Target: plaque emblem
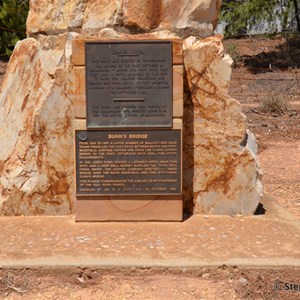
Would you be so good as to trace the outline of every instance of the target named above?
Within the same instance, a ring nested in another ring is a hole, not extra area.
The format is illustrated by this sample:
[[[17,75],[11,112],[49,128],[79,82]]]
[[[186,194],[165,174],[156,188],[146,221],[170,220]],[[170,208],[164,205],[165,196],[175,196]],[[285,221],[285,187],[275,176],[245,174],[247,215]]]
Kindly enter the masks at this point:
[[[81,131],[78,136],[81,142],[82,141],[87,141],[88,137],[88,135],[86,131]]]

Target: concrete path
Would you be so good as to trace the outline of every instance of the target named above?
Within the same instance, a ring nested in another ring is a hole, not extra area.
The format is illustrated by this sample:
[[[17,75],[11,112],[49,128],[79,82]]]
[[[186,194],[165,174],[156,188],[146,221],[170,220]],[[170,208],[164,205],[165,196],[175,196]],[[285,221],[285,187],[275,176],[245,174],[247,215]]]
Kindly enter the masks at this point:
[[[248,217],[212,216],[194,216],[181,223],[161,223],[157,222],[147,223],[140,222],[132,223],[75,223],[73,216],[60,217],[0,217],[0,236],[2,243],[0,250],[0,267],[97,267],[152,267],[185,268],[210,267],[226,265],[245,266],[285,266],[300,267],[300,221],[283,209],[275,200],[265,197],[262,202],[266,213],[262,215]]]

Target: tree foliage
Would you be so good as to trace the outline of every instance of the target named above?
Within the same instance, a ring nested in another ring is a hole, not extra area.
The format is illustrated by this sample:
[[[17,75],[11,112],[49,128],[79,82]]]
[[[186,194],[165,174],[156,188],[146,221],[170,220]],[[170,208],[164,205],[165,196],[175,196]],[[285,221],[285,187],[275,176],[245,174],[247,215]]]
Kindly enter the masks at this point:
[[[223,3],[221,13],[221,20],[226,22],[225,35],[228,37],[245,35],[253,29],[261,30],[259,27],[268,26],[268,32],[274,33],[278,31],[278,26],[283,31],[287,30],[292,31],[297,29],[300,34],[299,13],[299,0],[227,0],[223,0]]]
[[[11,53],[17,41],[26,37],[26,21],[28,13],[29,7],[29,0],[2,0],[0,3],[0,54],[2,55],[9,56]]]

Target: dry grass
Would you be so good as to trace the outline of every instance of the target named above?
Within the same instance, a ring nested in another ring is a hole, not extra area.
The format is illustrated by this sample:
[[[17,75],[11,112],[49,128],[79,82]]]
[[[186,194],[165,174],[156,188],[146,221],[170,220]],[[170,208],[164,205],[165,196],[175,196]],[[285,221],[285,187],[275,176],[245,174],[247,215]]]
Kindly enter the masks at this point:
[[[266,113],[278,115],[280,116],[285,114],[288,110],[289,106],[288,102],[285,97],[284,97],[281,95],[275,96],[277,95],[272,95],[268,98],[267,98],[260,103],[260,110],[264,113]]]

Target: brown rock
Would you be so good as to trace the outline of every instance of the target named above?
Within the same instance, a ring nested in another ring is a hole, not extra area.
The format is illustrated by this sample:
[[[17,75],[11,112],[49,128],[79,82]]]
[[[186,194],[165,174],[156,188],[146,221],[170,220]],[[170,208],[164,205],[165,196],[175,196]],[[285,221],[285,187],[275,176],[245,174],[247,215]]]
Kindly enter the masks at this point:
[[[162,8],[163,2],[162,0],[127,0],[123,5],[124,16],[123,23],[127,26],[135,26],[142,29],[146,30],[150,30],[158,27],[159,25],[163,7]]]
[[[30,12],[27,21],[27,31],[29,35],[40,33],[54,34],[69,31],[74,31],[87,34],[97,35],[100,30],[107,27],[114,28],[120,31],[125,30],[140,30],[144,31],[155,30],[171,30],[179,33],[186,30],[191,30],[206,36],[212,34],[213,28],[216,24],[222,0],[126,0],[128,1],[120,0],[113,1],[107,0],[72,0],[68,1],[58,0],[51,1],[39,0],[30,0]],[[186,32],[181,34],[189,34]]]

